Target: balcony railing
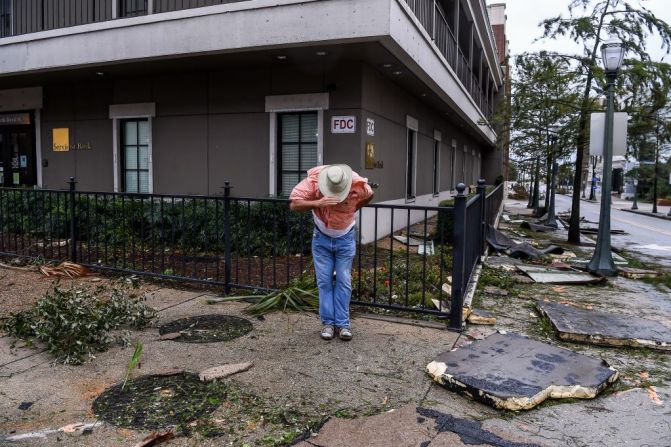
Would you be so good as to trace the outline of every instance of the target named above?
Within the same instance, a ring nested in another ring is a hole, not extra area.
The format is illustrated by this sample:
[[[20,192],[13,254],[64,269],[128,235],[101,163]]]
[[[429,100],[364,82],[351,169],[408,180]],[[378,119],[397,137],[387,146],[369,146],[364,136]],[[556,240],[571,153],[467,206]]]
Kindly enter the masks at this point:
[[[489,100],[482,92],[474,73],[471,65],[459,46],[454,34],[437,0],[404,0],[408,5],[447,62],[453,69],[466,90],[481,111],[489,118],[492,113],[492,105]]]
[[[0,38],[105,21],[136,16],[230,3],[239,2],[247,0],[0,0]]]

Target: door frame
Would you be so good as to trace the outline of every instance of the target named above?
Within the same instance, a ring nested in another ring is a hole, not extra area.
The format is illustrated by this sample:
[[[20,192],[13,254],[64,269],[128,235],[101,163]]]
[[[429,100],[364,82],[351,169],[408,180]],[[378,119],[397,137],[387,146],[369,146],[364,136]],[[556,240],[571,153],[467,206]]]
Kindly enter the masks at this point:
[[[34,110],[18,110],[20,111],[4,112],[0,113],[1,114],[27,113],[29,116],[30,124],[22,124],[0,125],[0,133],[3,133],[3,140],[0,149],[0,157],[3,162],[3,166],[5,169],[3,173],[3,182],[0,186],[13,187],[17,187],[22,185],[8,184],[10,176],[7,176],[8,171],[6,166],[11,166],[11,157],[9,147],[9,140],[4,137],[13,131],[11,130],[19,131],[23,128],[28,128],[29,145],[33,151],[29,155],[28,164],[28,168],[31,172],[32,184],[28,185],[32,187],[37,186],[41,186],[38,163],[37,137],[36,134],[36,115]]]

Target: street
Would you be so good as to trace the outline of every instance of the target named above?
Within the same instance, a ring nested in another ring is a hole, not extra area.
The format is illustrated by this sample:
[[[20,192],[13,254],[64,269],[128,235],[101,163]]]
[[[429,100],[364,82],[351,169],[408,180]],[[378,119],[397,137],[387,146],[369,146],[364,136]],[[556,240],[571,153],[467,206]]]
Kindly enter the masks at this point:
[[[667,266],[671,266],[671,221],[627,212],[620,210],[618,206],[613,206],[611,210],[611,229],[626,231],[627,235],[612,235],[612,244],[614,248],[623,249],[636,252],[653,262]],[[581,201],[581,214],[587,221],[594,222],[594,226],[598,224],[601,204]],[[571,210],[571,197],[563,195],[556,195],[556,210],[559,213]]]

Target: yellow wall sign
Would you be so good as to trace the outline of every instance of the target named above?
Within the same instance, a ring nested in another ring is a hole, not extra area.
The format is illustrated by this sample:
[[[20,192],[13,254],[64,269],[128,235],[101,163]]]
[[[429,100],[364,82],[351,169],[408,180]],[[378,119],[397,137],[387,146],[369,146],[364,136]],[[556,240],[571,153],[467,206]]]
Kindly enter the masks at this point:
[[[70,147],[69,140],[69,128],[52,128],[52,147],[54,152],[69,151]]]
[[[72,150],[92,150],[92,145],[88,142],[84,143],[78,142],[70,145],[69,132],[69,128],[52,128],[52,148],[54,152],[66,152]]]

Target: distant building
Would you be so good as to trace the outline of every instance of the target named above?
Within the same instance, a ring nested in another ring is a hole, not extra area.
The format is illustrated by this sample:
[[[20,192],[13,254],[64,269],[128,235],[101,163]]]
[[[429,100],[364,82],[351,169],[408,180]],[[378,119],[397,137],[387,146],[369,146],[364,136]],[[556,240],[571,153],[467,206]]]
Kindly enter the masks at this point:
[[[509,49],[506,31],[507,16],[505,12],[506,7],[505,3],[495,3],[487,6],[488,14],[494,35],[498,58],[501,65],[502,72],[504,77],[503,94],[496,98],[500,101],[504,101],[506,106],[510,108],[511,96],[511,84],[509,60]],[[507,129],[499,137],[499,141],[496,150],[489,153],[485,166],[493,171],[485,171],[485,177],[490,177],[501,174],[503,175],[504,179],[508,179],[509,169],[509,150],[510,134]],[[497,165],[502,167],[501,172],[497,172],[496,167]]]
[[[150,193],[219,194],[225,181],[231,181],[236,195],[265,196],[286,195],[312,165],[345,162],[381,186],[375,200],[435,204],[460,182],[473,185],[482,174],[491,182],[505,167],[507,158],[496,145],[497,137],[489,122],[497,102],[503,97],[505,44],[495,44],[496,25],[493,32],[483,0],[176,0],[67,0],[37,2],[0,0],[0,185],[64,188],[66,179],[75,175],[80,190]]]

